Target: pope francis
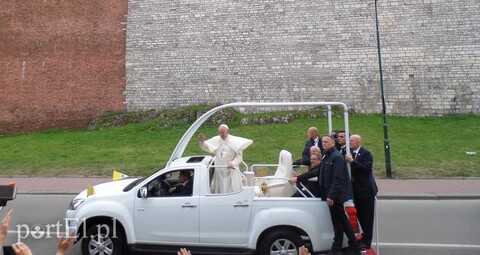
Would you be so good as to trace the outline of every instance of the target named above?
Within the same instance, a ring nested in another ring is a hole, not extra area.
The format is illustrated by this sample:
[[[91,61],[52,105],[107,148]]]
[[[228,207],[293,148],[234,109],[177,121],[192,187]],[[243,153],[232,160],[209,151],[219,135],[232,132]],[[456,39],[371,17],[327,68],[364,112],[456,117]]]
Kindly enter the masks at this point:
[[[201,132],[199,136],[200,143],[200,147],[207,152],[215,154],[215,165],[216,165],[212,181],[211,188],[212,193],[227,193],[240,191],[242,187],[242,179],[240,174],[237,170],[239,165],[243,160],[243,150],[252,144],[253,140],[235,136],[229,134],[229,129],[227,125],[221,124],[218,129],[219,135],[205,141],[205,135]]]

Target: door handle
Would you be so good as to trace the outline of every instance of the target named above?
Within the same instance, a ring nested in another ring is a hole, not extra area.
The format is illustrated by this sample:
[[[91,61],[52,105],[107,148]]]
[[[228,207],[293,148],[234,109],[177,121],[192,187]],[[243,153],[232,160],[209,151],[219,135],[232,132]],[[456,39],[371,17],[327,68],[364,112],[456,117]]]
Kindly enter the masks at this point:
[[[237,203],[232,206],[237,207],[249,207],[249,204],[244,204],[240,202]]]
[[[194,205],[191,204],[187,203],[185,203],[187,204],[183,204],[182,207],[183,208],[195,208],[198,206]]]

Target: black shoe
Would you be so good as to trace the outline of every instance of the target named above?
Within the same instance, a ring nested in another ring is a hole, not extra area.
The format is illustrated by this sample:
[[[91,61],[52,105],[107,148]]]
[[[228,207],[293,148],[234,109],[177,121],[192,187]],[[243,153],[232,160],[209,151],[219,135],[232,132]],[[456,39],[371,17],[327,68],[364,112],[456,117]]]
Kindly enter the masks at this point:
[[[370,249],[371,247],[371,243],[369,243],[365,241],[360,240],[358,243],[358,247],[361,249]]]
[[[356,248],[351,248],[349,247],[343,255],[361,255],[361,253],[360,249]]]
[[[338,250],[333,250],[329,252],[325,255],[342,255],[342,252]]]

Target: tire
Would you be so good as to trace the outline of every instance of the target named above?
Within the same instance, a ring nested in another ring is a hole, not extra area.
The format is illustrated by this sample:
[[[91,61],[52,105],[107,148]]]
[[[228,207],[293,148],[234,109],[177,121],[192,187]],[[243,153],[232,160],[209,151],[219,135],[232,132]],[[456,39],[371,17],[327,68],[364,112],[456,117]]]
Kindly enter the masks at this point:
[[[280,255],[285,254],[294,255],[298,255],[298,248],[305,244],[301,237],[297,233],[284,230],[277,230],[266,235],[261,242],[260,249],[260,255]]]
[[[112,224],[96,224],[87,229],[86,236],[82,239],[81,243],[82,255],[122,255],[126,254],[125,249],[125,239],[122,234],[114,230]]]

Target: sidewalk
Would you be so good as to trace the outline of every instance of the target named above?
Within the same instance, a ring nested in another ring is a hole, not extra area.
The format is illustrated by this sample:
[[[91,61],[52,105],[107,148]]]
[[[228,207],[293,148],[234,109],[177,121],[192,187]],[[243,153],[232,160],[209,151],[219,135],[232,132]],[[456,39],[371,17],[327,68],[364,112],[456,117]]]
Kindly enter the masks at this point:
[[[431,199],[435,200],[440,199],[480,199],[480,178],[452,178],[448,179],[376,179],[379,190],[378,199]],[[95,185],[113,180],[111,178],[103,177],[93,177],[89,178],[75,177],[0,177],[0,184],[6,184],[10,182],[16,182],[18,189],[17,194],[63,194],[74,195],[87,188],[88,185]]]
[[[450,178],[448,179],[376,179],[377,185],[379,189],[378,198],[381,199],[435,199],[433,200],[442,199],[480,199],[480,178]]]

